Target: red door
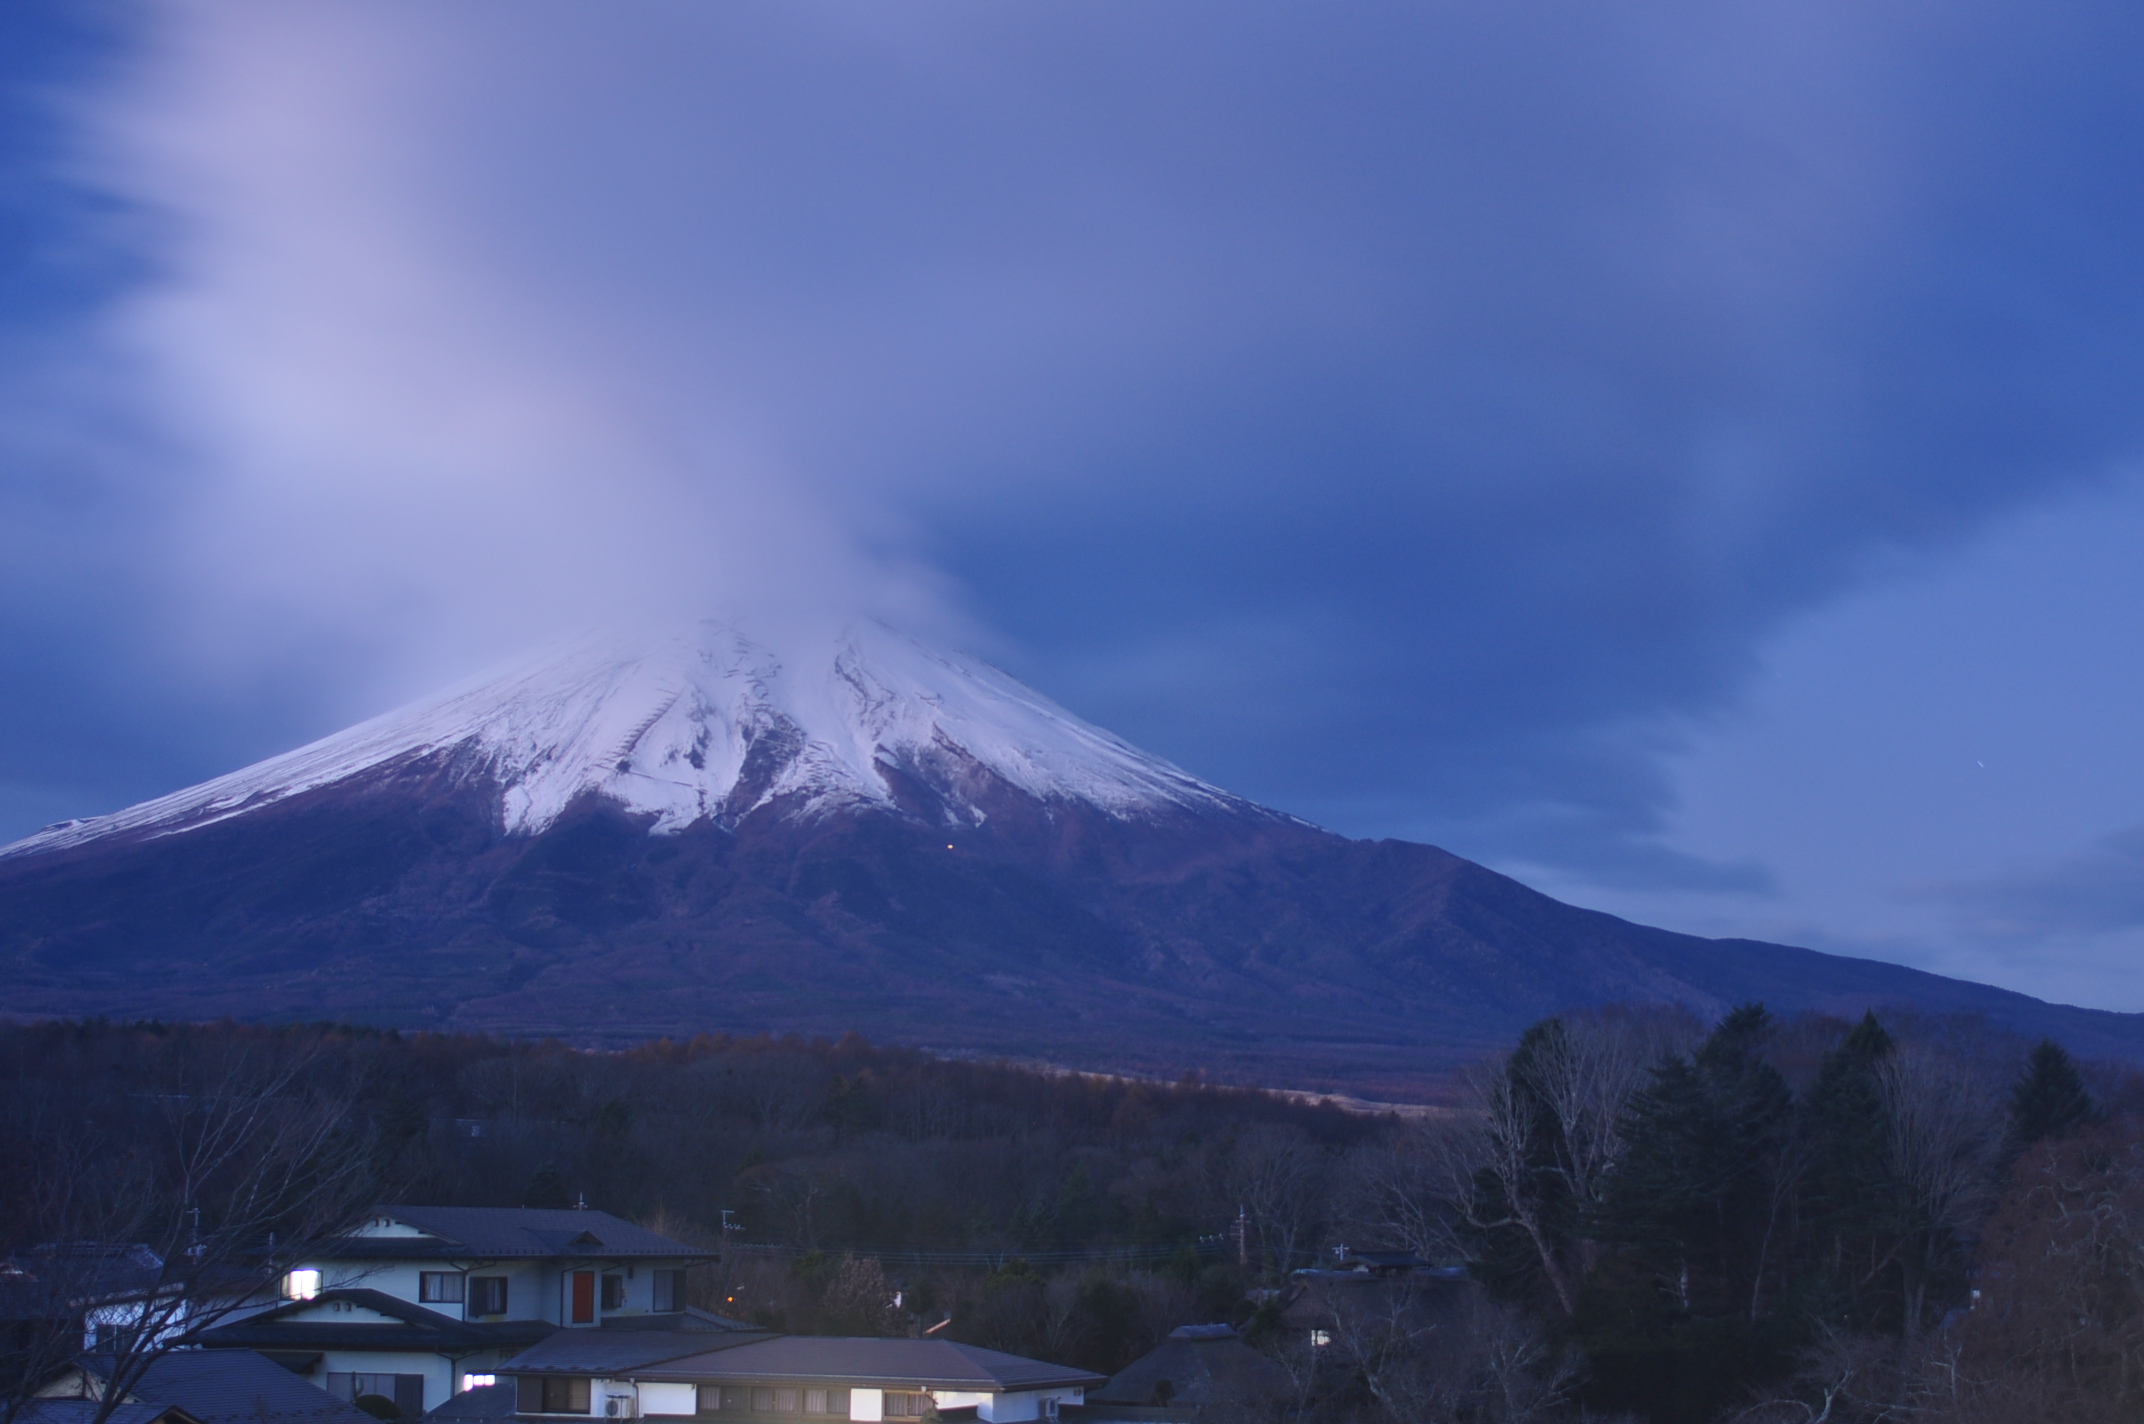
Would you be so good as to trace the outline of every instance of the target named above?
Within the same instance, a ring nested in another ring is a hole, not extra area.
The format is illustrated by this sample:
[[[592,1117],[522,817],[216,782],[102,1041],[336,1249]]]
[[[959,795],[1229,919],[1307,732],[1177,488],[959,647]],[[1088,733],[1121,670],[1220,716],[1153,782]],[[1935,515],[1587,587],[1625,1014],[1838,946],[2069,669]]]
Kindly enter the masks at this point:
[[[571,1273],[571,1324],[592,1324],[595,1320],[595,1272],[583,1271]]]

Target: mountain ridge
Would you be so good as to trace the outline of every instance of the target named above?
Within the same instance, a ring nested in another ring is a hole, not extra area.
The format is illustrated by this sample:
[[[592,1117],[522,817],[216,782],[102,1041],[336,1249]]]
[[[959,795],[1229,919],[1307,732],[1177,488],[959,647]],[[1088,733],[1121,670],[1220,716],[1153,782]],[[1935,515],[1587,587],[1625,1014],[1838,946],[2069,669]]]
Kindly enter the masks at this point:
[[[997,672],[876,631],[781,659],[730,629],[701,628],[682,681],[644,661],[568,662],[587,673],[468,687],[171,797],[19,842],[0,858],[0,1010],[47,1015],[341,1019],[399,1028],[481,1029],[605,1044],[707,1031],[836,1034],[1109,1070],[1332,1088],[1378,1098],[1434,1094],[1452,1071],[1548,1013],[1608,1001],[1665,1000],[1713,1015],[1744,999],[1845,1014],[1896,1003],[1930,1013],[1973,1013],[2088,1054],[2144,1060],[2144,1017],[2078,1009],[1902,967],[1752,941],[1703,940],[1571,906],[1434,846],[1352,840],[1230,795],[1081,721]]]

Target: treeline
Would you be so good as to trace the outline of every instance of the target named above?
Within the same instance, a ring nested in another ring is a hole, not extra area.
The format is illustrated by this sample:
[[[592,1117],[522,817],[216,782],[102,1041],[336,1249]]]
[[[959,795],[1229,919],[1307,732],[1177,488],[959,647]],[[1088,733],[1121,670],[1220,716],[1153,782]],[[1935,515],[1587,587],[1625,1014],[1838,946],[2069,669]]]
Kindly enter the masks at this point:
[[[241,1066],[257,1077],[336,1085],[346,1093],[353,1126],[372,1142],[379,1190],[393,1198],[442,1204],[592,1206],[688,1232],[716,1233],[728,1217],[735,1239],[838,1252],[879,1245],[921,1251],[1055,1252],[1179,1246],[1224,1229],[1236,1211],[1233,1185],[1275,1141],[1338,1152],[1381,1132],[1380,1124],[1332,1108],[1187,1080],[1173,1085],[1045,1073],[994,1063],[950,1061],[861,1041],[710,1037],[605,1053],[471,1035],[397,1034],[329,1026],[165,1025],[86,1022],[0,1027],[0,1082],[9,1132],[61,1152],[92,1137],[128,1154],[146,1149],[175,1105],[226,1085]],[[35,1151],[0,1160],[0,1204],[18,1241],[57,1227],[37,1221]]]
[[[1329,1176],[1365,1144],[1391,1136],[1392,1124],[1274,1095],[1184,1081],[1168,1085],[947,1059],[846,1040],[710,1037],[606,1053],[475,1035],[399,1034],[332,1026],[53,1023],[0,1027],[0,1133],[22,1150],[0,1153],[0,1247],[127,1233],[163,1246],[185,1242],[187,1132],[205,1106],[268,1090],[344,1120],[341,1142],[361,1145],[363,1194],[376,1201],[604,1208],[723,1254],[723,1263],[688,1280],[694,1303],[795,1331],[899,1333],[953,1319],[949,1337],[1114,1371],[1184,1322],[1242,1315],[1245,1289],[1302,1262],[1319,1244]],[[78,1182],[125,1179],[130,1200],[159,1202],[172,1224],[161,1230],[124,1213],[83,1214],[85,1194]],[[1254,1264],[1240,1269],[1234,1219],[1245,1202],[1257,1213],[1243,1243]]]
[[[1163,1085],[949,1060],[862,1042],[715,1037],[602,1053],[471,1035],[395,1034],[336,1027],[51,1023],[0,1028],[0,1209],[9,1248],[130,1231],[175,1247],[236,1197],[187,1176],[186,1147],[249,1120],[304,1124],[283,1178],[313,1215],[356,1199],[604,1208],[721,1252],[722,1264],[693,1273],[693,1302],[793,1331],[940,1335],[1113,1373],[1183,1323],[1234,1322],[1296,1382],[1244,1414],[1297,1420],[1496,1421],[1626,1417],[1681,1424],[1716,1421],[2126,1419],[2144,1411],[2144,1141],[2137,1079],[1962,1020],[1774,1018],[1751,1006],[1708,1028],[1676,1010],[1606,1010],[1547,1020],[1467,1081],[1461,1108],[1407,1121],[1189,1081]],[[1467,1265],[1472,1284],[1337,1285],[1290,1276],[1344,1245]]]
[[[2105,1420],[2137,1418],[2144,1393],[2144,1147],[2133,1077],[2107,1071],[2097,1096],[2057,1045],[2021,1046],[1969,1024],[1799,1021],[1783,1025],[1749,1005],[1692,1042],[1671,1018],[1628,1014],[1581,1015],[1536,1025],[1477,1090],[1475,1115],[1415,1144],[1427,1173],[1419,1192],[1490,1294],[1515,1307],[1579,1362],[1568,1394],[1576,1402],[1660,1421]]]

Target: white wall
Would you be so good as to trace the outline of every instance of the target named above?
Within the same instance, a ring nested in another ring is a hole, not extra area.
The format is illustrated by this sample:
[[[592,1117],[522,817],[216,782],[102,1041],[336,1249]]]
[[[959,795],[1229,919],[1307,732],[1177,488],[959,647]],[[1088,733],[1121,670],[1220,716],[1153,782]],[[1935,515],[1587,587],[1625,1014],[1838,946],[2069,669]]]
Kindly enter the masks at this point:
[[[978,1419],[996,1424],[1006,1421],[1032,1421],[1043,1417],[1042,1402],[1053,1397],[1064,1407],[1083,1403],[1084,1388],[1015,1391],[984,1397],[978,1408]]]
[[[328,1372],[354,1372],[392,1374],[419,1374],[425,1376],[424,1401],[427,1411],[448,1400],[459,1382],[455,1363],[437,1354],[380,1352],[330,1349],[324,1352],[322,1361],[308,1380],[324,1389]]]
[[[647,1415],[695,1415],[698,1411],[696,1386],[691,1384],[646,1382],[639,1385],[640,1413]]]

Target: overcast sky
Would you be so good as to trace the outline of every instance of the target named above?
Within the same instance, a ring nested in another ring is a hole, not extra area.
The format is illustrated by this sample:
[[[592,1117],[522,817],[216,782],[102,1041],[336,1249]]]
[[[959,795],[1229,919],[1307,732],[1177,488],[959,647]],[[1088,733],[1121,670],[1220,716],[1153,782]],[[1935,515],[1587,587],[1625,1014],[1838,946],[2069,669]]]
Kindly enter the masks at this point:
[[[382,711],[590,612],[665,606],[869,612],[980,651],[1079,712],[1227,787],[1346,832],[1434,841],[1575,901],[1673,927],[1874,954],[2096,1007],[2144,1009],[2144,9],[2108,4],[1245,4],[394,0],[136,5],[16,0],[0,23],[0,839],[188,784]]]

